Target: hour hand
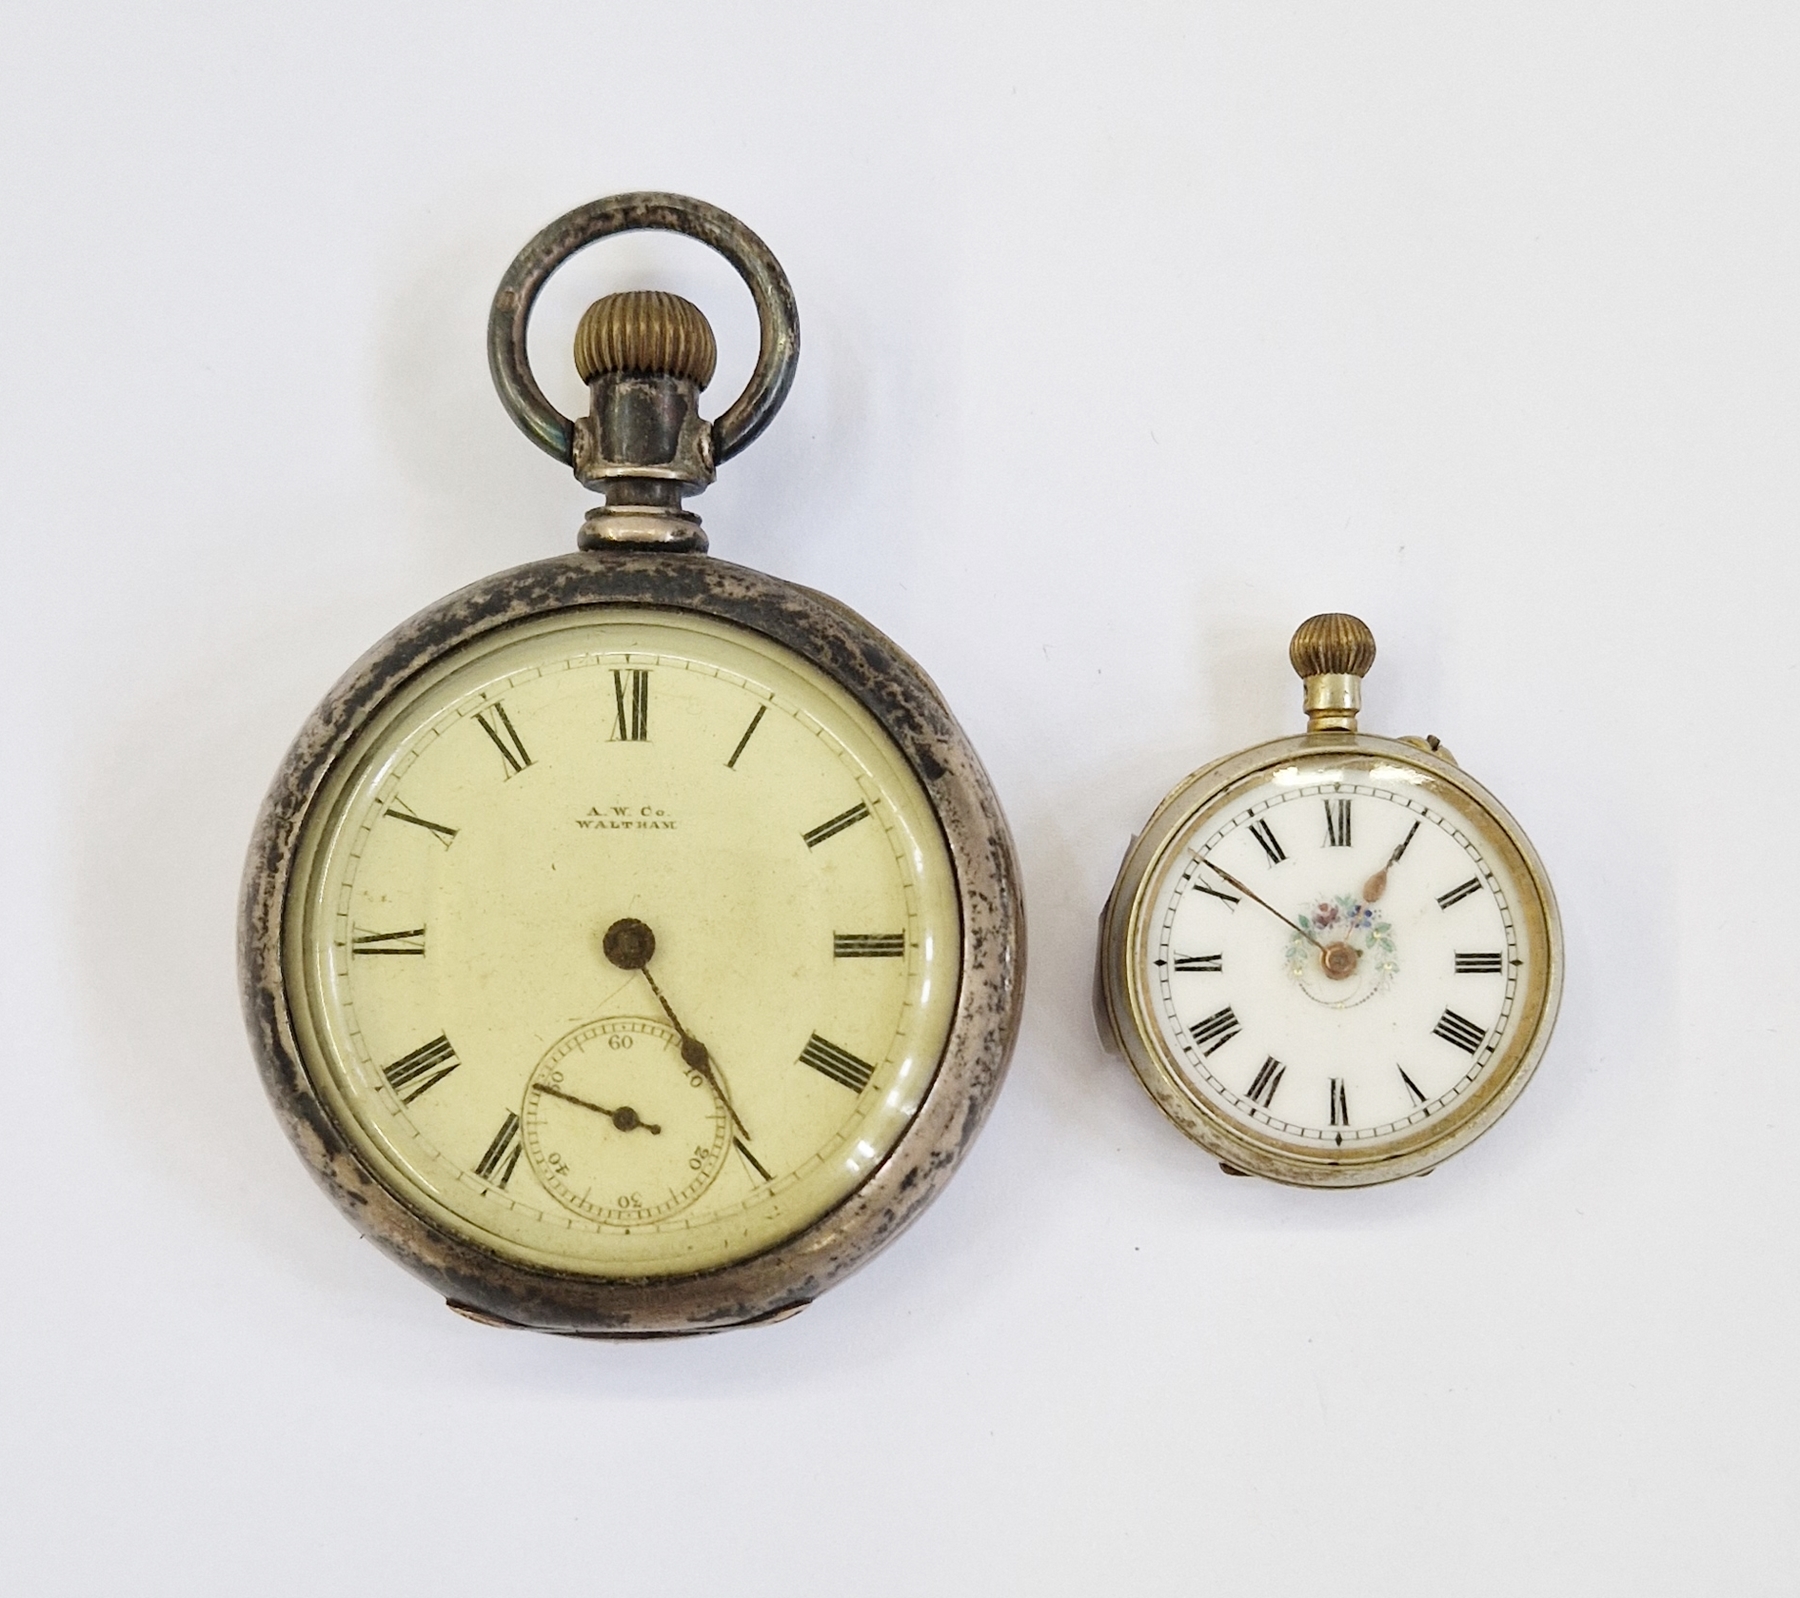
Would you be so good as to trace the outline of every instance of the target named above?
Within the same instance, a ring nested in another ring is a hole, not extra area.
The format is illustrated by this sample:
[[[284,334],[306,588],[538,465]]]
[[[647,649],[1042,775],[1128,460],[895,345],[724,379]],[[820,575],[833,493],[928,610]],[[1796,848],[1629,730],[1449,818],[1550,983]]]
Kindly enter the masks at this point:
[[[1366,880],[1362,892],[1362,903],[1373,904],[1381,898],[1386,889],[1389,870],[1402,859],[1421,822],[1415,820],[1405,836],[1381,869]]]

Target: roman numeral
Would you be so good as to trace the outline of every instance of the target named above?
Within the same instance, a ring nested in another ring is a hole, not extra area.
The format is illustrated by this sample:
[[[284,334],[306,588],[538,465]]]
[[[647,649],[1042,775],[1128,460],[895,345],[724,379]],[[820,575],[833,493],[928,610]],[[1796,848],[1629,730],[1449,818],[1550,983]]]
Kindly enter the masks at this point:
[[[1192,886],[1199,891],[1221,900],[1234,907],[1242,901],[1239,897],[1215,888],[1210,887],[1196,878],[1192,881]]]
[[[1192,956],[1176,956],[1173,962],[1173,969],[1177,972],[1206,972],[1217,973],[1222,971],[1222,954]]]
[[[836,1083],[859,1093],[866,1087],[875,1067],[814,1033],[800,1055],[799,1060]]]
[[[1348,798],[1326,798],[1324,802],[1326,817],[1327,847],[1350,847],[1352,843],[1352,801]]]
[[[734,1137],[734,1145],[737,1151],[764,1182],[772,1181],[771,1173],[767,1170],[739,1137]]]
[[[1502,969],[1502,955],[1498,952],[1478,952],[1472,953],[1454,952],[1454,969],[1456,974],[1472,974],[1499,973]]]
[[[833,934],[833,958],[902,958],[905,951],[905,934]]]
[[[1330,1102],[1329,1125],[1336,1127],[1348,1126],[1350,1122],[1348,1112],[1344,1079],[1333,1077],[1329,1081]]]
[[[1441,909],[1447,910],[1469,896],[1479,891],[1481,884],[1478,878],[1471,879],[1439,896],[1437,900]]]
[[[1404,1069],[1405,1068],[1397,1066],[1397,1070],[1406,1089],[1416,1104],[1422,1105],[1425,1101],[1426,1096]]]
[[[1188,1028],[1194,1042],[1204,1055],[1210,1055],[1238,1034],[1240,1025],[1231,1008],[1227,1007]]]
[[[475,1167],[475,1174],[483,1180],[502,1189],[506,1187],[521,1155],[520,1119],[516,1113],[509,1112],[482,1158]]]
[[[859,801],[856,805],[803,834],[804,841],[809,849],[815,848],[821,843],[868,817],[870,813],[868,805]]]
[[[446,1037],[439,1035],[385,1068],[383,1075],[404,1104],[409,1104],[443,1080],[461,1064]]]
[[[1452,1010],[1446,1009],[1432,1032],[1472,1055],[1480,1048],[1486,1036],[1485,1030]]]
[[[1272,1056],[1267,1056],[1249,1088],[1249,1097],[1266,1109],[1270,1108],[1285,1071],[1284,1065]]]
[[[433,835],[448,849],[457,835],[457,829],[421,817],[396,798],[390,802],[384,813],[386,817],[403,821],[424,829]]]
[[[609,741],[648,741],[649,683],[650,672],[646,669],[614,669],[612,673],[615,693],[615,719]]]
[[[1265,818],[1260,818],[1251,824],[1250,831],[1267,856],[1271,866],[1281,863],[1286,857],[1285,852]]]
[[[352,956],[379,955],[423,956],[426,952],[425,941],[426,927],[389,932],[353,933],[350,942]]]
[[[531,765],[532,761],[502,704],[497,701],[486,710],[477,713],[475,719],[500,753],[508,769],[504,774],[507,779]]]
[[[1420,825],[1419,821],[1415,820],[1404,838],[1391,857],[1390,865],[1397,863],[1403,857]]]
[[[737,762],[758,727],[766,712],[767,706],[759,706],[726,764],[728,769],[734,769]]]

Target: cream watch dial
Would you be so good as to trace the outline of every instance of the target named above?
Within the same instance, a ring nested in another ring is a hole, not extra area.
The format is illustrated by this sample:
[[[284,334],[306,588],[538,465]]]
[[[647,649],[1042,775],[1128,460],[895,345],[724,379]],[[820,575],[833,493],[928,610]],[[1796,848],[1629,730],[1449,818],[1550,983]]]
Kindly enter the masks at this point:
[[[1497,1062],[1514,1058],[1520,999],[1541,956],[1524,933],[1510,851],[1454,791],[1394,762],[1296,761],[1238,787],[1202,810],[1174,841],[1152,878],[1139,921],[1138,989],[1163,1048],[1187,1093],[1258,1143],[1318,1154],[1374,1153],[1450,1120],[1477,1095]]]
[[[501,633],[454,656],[361,736],[303,838],[288,920],[297,1031],[309,1072],[388,1185],[437,1222],[515,1260],[607,1275],[656,1275],[704,1269],[767,1249],[824,1214],[862,1183],[909,1123],[941,1059],[957,998],[961,935],[954,876],[940,828],[918,781],[872,718],[832,680],[758,634],[686,613],[612,610],[561,615]]]

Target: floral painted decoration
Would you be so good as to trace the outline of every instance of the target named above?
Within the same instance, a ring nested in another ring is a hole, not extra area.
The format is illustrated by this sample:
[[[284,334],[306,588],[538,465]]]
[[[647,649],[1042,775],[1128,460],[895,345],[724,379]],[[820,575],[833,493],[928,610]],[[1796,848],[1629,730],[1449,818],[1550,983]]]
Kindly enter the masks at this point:
[[[1318,965],[1318,951],[1302,932],[1326,944],[1343,941],[1363,955],[1359,963],[1354,1002],[1359,1002],[1386,987],[1399,970],[1391,924],[1377,918],[1377,911],[1354,896],[1340,895],[1330,900],[1322,900],[1295,918],[1299,929],[1289,939],[1286,955],[1289,974],[1298,982]]]

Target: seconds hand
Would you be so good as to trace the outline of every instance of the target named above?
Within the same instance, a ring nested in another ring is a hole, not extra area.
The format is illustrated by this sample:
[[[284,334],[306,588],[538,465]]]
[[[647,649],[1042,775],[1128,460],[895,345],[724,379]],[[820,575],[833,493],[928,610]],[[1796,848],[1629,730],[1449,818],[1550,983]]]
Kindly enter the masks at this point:
[[[563,1091],[549,1084],[534,1083],[531,1090],[593,1111],[609,1118],[617,1129],[626,1132],[643,1128],[654,1135],[661,1135],[661,1125],[645,1122],[631,1106],[623,1106],[614,1111]]]
[[[686,1065],[706,1078],[742,1135],[748,1139],[751,1135],[736,1111],[714,1066],[706,1046],[688,1032],[676,1015],[648,967],[655,950],[655,935],[646,923],[634,918],[622,918],[608,928],[603,939],[603,950],[609,960],[622,970],[640,970],[680,1038],[680,1053]]]

